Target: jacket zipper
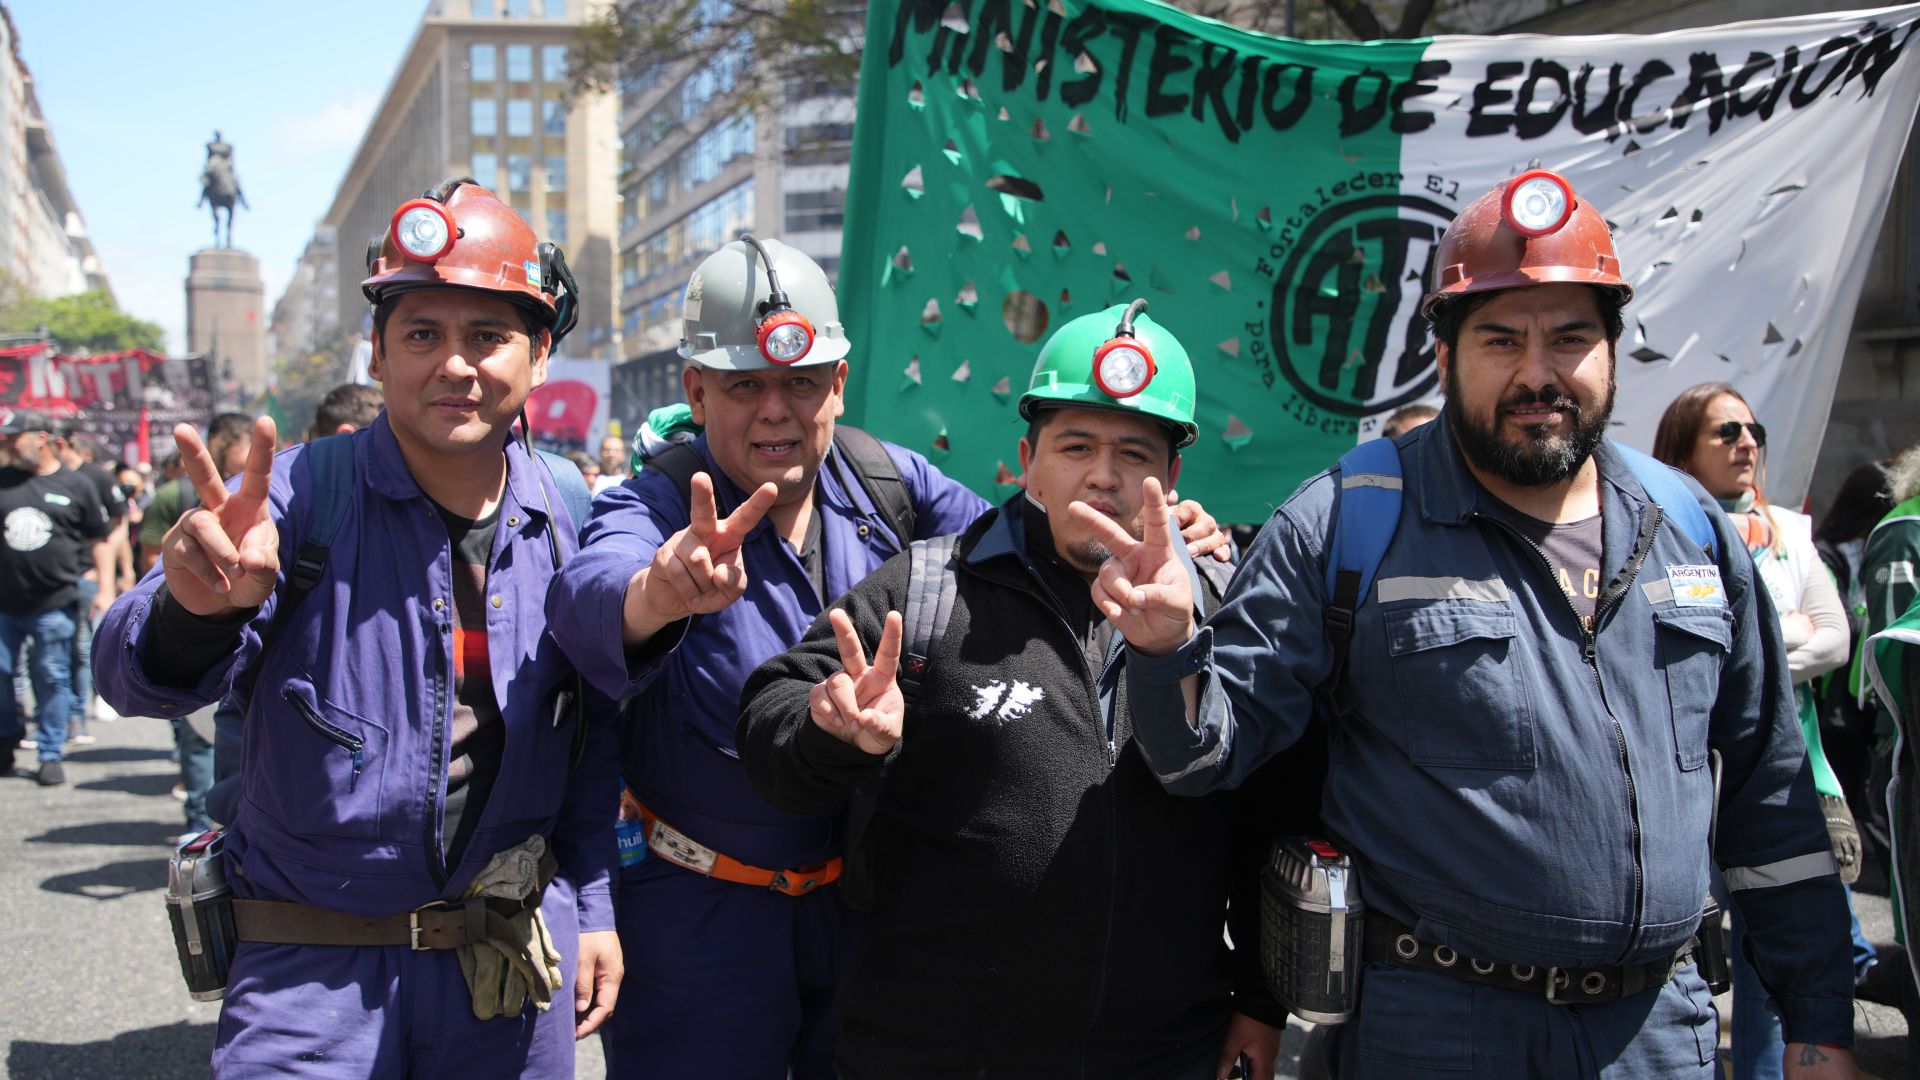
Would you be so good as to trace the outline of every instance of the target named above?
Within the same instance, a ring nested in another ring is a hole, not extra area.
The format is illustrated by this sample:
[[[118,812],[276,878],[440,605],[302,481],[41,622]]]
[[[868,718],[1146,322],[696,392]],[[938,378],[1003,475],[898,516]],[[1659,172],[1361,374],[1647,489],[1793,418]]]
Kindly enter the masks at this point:
[[[290,686],[283,689],[283,697],[293,706],[310,728],[322,737],[348,751],[351,759],[350,793],[357,788],[357,780],[364,767],[364,741],[329,722],[310,704],[302,698]]]
[[[1638,534],[1634,550],[1623,568],[1623,575],[1610,584],[1599,600],[1591,623],[1580,619],[1565,588],[1557,590],[1582,628],[1582,658],[1592,672],[1600,700],[1615,735],[1618,760],[1626,785],[1633,871],[1633,906],[1626,951],[1630,951],[1640,929],[1644,904],[1643,839],[1639,819],[1636,782],[1631,767],[1628,745],[1623,726],[1612,709],[1597,661],[1597,630],[1602,620],[1631,587],[1651,550],[1651,543],[1663,515],[1662,508],[1656,504],[1649,507]],[[1472,517],[1494,523],[1521,541],[1534,552],[1550,580],[1558,580],[1550,561],[1537,543],[1506,522],[1474,511]]]
[[[441,763],[445,750],[445,722],[448,709],[447,680],[443,670],[436,674],[434,684],[434,718],[429,759],[429,771],[424,826],[427,867],[438,888],[445,888],[449,875],[440,836],[441,814]],[[444,654],[447,666],[451,664],[450,654]]]
[[[1118,895],[1118,845],[1117,802],[1111,784],[1103,784],[1107,805],[1109,886],[1105,894],[1108,898],[1099,967],[1094,971],[1096,993],[1091,1005],[1083,1046],[1090,1046],[1104,1005],[1108,968],[1107,958],[1112,949],[1115,918],[1113,898]],[[1079,641],[1062,612],[1067,609],[1048,583],[1022,561],[1029,578],[1044,593],[1057,622],[1075,644],[1076,651],[1080,651]],[[1117,753],[1115,723],[1106,723],[1104,727],[1108,774],[1117,766]],[[1094,709],[1100,713],[1099,678],[1087,684]],[[1087,1057],[1083,1051],[1081,1071],[1082,1080],[1088,1080]],[[1101,680],[1111,666],[1113,655],[1111,649],[1101,672]],[[1087,666],[1083,661],[1078,667],[1085,675]]]

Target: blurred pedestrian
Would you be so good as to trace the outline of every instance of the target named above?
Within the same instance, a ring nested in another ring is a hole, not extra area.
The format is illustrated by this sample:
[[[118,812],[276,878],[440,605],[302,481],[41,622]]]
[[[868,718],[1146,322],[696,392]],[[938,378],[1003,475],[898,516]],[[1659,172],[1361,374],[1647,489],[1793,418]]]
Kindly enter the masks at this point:
[[[75,605],[86,556],[109,530],[108,514],[93,483],[62,467],[50,422],[44,416],[16,412],[0,429],[0,440],[9,443],[15,464],[0,470],[0,520],[4,526],[4,542],[0,544],[0,687],[0,744],[7,748],[10,769],[25,727],[11,686],[23,642],[32,640],[31,678],[36,708],[38,782],[46,787],[64,782],[63,760],[72,699],[71,663],[76,624]]]
[[[1415,403],[1403,407],[1392,414],[1382,429],[1382,437],[1393,439],[1437,418],[1440,412],[1435,406],[1425,403]]]
[[[1833,576],[1849,618],[1850,665],[1817,681],[1823,742],[1828,758],[1860,828],[1865,854],[1883,867],[1888,866],[1889,838],[1884,800],[1868,796],[1874,737],[1873,713],[1860,703],[1857,656],[1859,642],[1864,638],[1866,603],[1861,571],[1867,535],[1893,505],[1886,465],[1880,462],[1867,462],[1854,469],[1843,481],[1827,511],[1815,528],[1815,547]]]
[[[591,492],[603,489],[601,482],[604,478],[600,462],[583,451],[576,450],[565,453],[564,457],[577,468],[588,485]]]
[[[605,489],[617,485],[632,475],[630,464],[630,451],[627,442],[619,436],[609,434],[602,439],[599,447],[598,478],[591,481],[592,491],[596,494]]]
[[[108,513],[109,533],[92,544],[86,569],[76,586],[75,620],[77,624],[71,663],[73,691],[69,741],[76,745],[90,745],[95,741],[88,725],[96,704],[89,656],[94,626],[115,597],[118,583],[116,571],[120,549],[128,545],[126,497],[115,478],[98,463],[106,457],[103,449],[91,436],[56,433],[55,442],[63,467],[90,482]]]
[[[1744,398],[1729,384],[1714,381],[1686,389],[1668,406],[1656,430],[1653,456],[1693,476],[1721,505],[1743,539],[1778,615],[1806,751],[1844,882],[1857,879],[1860,863],[1859,838],[1840,785],[1824,755],[1812,680],[1845,664],[1849,649],[1846,612],[1833,579],[1815,549],[1809,516],[1769,504],[1763,489],[1766,430],[1754,417]],[[1784,1035],[1771,997],[1744,953],[1745,924],[1738,908],[1733,907],[1734,1016],[1732,1026],[1732,1059],[1734,1080],[1761,1080],[1783,1076]],[[1856,916],[1851,919],[1856,983],[1876,961],[1875,952],[1862,933]],[[1727,895],[1715,886],[1723,906]]]
[[[350,433],[370,426],[384,405],[379,391],[368,385],[348,383],[336,387],[328,393],[316,409],[314,421],[308,436],[309,440],[321,438],[328,435]]]

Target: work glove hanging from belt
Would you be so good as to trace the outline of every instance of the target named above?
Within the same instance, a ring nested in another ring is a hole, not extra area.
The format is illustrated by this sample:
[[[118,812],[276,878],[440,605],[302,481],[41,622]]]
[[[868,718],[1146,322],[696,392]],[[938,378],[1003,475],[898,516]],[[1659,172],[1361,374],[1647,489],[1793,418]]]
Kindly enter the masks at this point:
[[[1819,793],[1818,798],[1823,810],[1834,854],[1843,884],[1852,884],[1860,877],[1862,861],[1862,845],[1857,825],[1844,798]]]
[[[530,995],[539,1009],[546,1012],[563,983],[562,963],[539,907],[540,895],[557,867],[543,837],[536,834],[521,844],[496,854],[462,896],[469,903],[479,904],[489,899],[521,903],[511,914],[494,913],[486,921],[490,932],[485,938],[456,949],[477,1019],[518,1016]]]

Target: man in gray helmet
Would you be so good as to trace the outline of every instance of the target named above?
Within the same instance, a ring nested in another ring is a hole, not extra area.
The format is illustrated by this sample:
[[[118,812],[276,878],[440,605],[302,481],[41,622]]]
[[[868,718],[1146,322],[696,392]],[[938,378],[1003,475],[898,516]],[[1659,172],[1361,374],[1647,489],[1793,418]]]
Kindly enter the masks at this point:
[[[599,497],[580,552],[557,578],[547,603],[560,645],[591,684],[618,699],[638,699],[624,745],[623,862],[617,920],[629,972],[622,1004],[602,1034],[611,1076],[833,1077],[832,999],[859,939],[860,924],[840,898],[844,814],[794,815],[775,809],[753,792],[734,746],[740,691],[754,668],[797,643],[825,606],[913,540],[961,531],[989,506],[913,452],[835,422],[842,412],[849,348],[831,285],[813,260],[783,243],[746,237],[715,252],[693,273],[684,296],[683,385],[701,437],[651,458],[643,472]],[[1225,543],[1208,518],[1198,514],[1199,551]]]

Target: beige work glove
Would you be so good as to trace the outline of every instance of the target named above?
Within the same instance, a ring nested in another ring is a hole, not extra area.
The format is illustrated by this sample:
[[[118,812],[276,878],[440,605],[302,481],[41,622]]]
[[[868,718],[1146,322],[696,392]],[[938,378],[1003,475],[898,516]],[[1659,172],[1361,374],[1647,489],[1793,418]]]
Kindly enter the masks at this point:
[[[564,985],[560,958],[539,908],[530,906],[503,920],[509,929],[504,939],[493,938],[456,949],[477,1019],[518,1016],[530,996],[541,1011],[549,1009],[554,995]],[[521,844],[496,854],[462,896],[468,899],[494,898],[523,901],[539,888],[546,847],[544,838],[536,834]],[[496,915],[488,920],[492,926],[501,921]]]
[[[1861,874],[1863,853],[1861,839],[1857,825],[1844,798],[1820,794],[1818,798],[1822,808],[1842,883],[1851,885]]]

